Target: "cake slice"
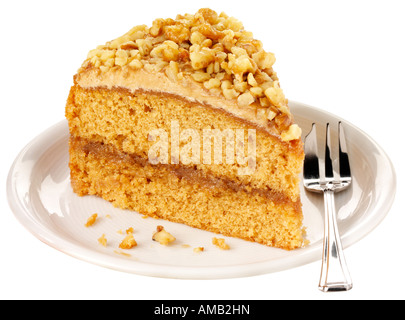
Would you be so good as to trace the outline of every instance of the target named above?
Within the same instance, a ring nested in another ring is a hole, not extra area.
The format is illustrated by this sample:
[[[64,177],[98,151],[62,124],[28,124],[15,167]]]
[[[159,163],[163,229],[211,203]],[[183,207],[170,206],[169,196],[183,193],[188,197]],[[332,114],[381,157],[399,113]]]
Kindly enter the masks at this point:
[[[245,31],[241,22],[223,13],[219,14],[209,9],[201,9],[195,14],[178,15],[175,19],[156,19],[150,28],[145,25],[137,26],[122,36],[92,50],[76,75],[67,101],[66,112],[70,133],[70,165],[72,188],[79,195],[97,195],[123,209],[130,209],[145,215],[185,224],[197,228],[288,250],[303,246],[302,214],[299,190],[299,177],[304,156],[300,128],[295,124],[273,66],[275,59],[274,54],[264,51],[261,41],[254,39],[252,33]]]

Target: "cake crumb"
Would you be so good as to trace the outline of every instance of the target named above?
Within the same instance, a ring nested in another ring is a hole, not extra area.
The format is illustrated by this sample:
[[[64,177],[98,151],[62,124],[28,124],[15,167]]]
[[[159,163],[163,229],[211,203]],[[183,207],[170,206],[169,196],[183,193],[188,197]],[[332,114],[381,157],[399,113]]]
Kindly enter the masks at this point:
[[[134,229],[131,227],[126,230],[126,234],[130,234],[134,233]]]
[[[184,244],[180,247],[185,248],[190,248],[190,245],[186,244]]]
[[[107,240],[105,236],[105,234],[103,234],[98,240],[99,243],[105,247],[107,246]]]
[[[159,225],[158,227],[157,225],[157,231],[153,234],[152,239],[153,240],[158,242],[163,245],[167,245],[176,240],[176,238],[169,233],[164,229],[164,227]]]
[[[94,225],[94,224],[96,221],[98,217],[98,214],[96,213],[94,214],[88,218],[87,223],[86,221],[85,227],[89,227],[93,225]]]
[[[212,240],[212,244],[223,250],[228,250],[230,249],[229,245],[225,243],[225,239],[219,238],[215,238],[215,236]]]
[[[119,248],[124,249],[130,249],[137,246],[137,242],[136,242],[132,233],[131,233],[127,235],[120,244],[119,247]]]
[[[204,247],[197,247],[193,249],[193,252],[196,253],[200,253],[204,251]]]

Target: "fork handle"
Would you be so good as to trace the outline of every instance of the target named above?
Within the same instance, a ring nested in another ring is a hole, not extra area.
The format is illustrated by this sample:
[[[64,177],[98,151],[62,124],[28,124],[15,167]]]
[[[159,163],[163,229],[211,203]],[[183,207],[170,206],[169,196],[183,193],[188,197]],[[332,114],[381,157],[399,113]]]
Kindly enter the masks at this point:
[[[334,195],[334,189],[328,187],[324,189],[325,219],[324,228],[324,236],[323,251],[321,275],[319,285],[319,289],[324,292],[335,291],[349,291],[352,287],[352,282],[346,263],[340,238],[337,222]]]

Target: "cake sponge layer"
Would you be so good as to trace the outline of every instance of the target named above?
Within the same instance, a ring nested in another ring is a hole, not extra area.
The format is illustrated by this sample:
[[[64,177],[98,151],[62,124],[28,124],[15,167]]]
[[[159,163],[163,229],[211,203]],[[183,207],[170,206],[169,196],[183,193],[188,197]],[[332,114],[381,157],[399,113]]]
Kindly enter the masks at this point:
[[[215,183],[215,179],[199,179],[194,176],[174,170],[172,166],[154,166],[147,161],[143,161],[141,157],[121,152],[116,147],[98,142],[94,142],[72,136],[70,140],[70,164],[72,185],[75,192],[80,195],[97,195],[111,202],[117,207],[134,210],[146,215],[184,224],[201,229],[229,236],[241,238],[271,246],[289,250],[301,247],[303,243],[302,220],[302,214],[299,202],[293,202],[285,198],[278,198],[264,190],[254,189],[249,191],[226,183]]]
[[[249,130],[255,130],[255,148],[254,163],[247,161],[244,165],[237,161],[227,163],[225,156],[227,142],[223,138],[223,147],[221,151],[221,163],[216,163],[214,152],[209,156],[210,164],[203,162],[203,149],[197,163],[181,164],[185,167],[194,168],[216,177],[231,180],[238,185],[258,189],[268,190],[285,195],[295,201],[299,201],[299,174],[301,170],[303,157],[302,144],[300,140],[284,142],[258,127],[211,106],[189,101],[182,97],[166,93],[138,91],[134,92],[121,88],[110,89],[104,88],[85,89],[75,84],[71,90],[66,109],[66,116],[68,120],[71,134],[89,140],[114,146],[120,152],[138,155],[148,160],[150,150],[156,142],[149,139],[151,132],[156,129],[166,132],[171,143],[173,136],[173,124],[177,124],[180,136],[183,132],[191,129],[201,140],[207,130],[233,131],[243,130],[246,141],[243,148],[243,156],[249,156]],[[179,161],[173,157],[170,149],[168,162],[173,164]],[[241,170],[252,169],[248,174],[240,174]],[[179,139],[179,146],[180,150],[186,143]],[[237,160],[238,155],[234,153],[233,157]],[[212,146],[214,150],[215,146],[213,141]]]

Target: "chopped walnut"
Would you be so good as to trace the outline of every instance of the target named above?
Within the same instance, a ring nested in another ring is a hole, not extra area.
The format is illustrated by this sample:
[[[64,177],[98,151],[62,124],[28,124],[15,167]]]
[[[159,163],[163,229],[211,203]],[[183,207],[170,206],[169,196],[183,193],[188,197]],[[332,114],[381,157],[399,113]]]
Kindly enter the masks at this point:
[[[194,80],[198,82],[203,82],[207,81],[212,78],[211,77],[210,74],[203,72],[199,72],[197,71],[191,75]]]
[[[270,101],[274,106],[279,107],[283,106],[285,103],[285,98],[284,94],[280,88],[274,87],[269,87],[265,92],[265,94]]]
[[[129,227],[126,231],[126,234],[133,234],[134,230],[131,226],[130,229]]]
[[[204,83],[204,87],[208,89],[219,88],[221,84],[221,81],[219,79],[211,78],[211,79],[205,82]]]
[[[128,60],[128,50],[118,49],[115,56],[115,65],[119,66],[123,66],[127,64]]]
[[[158,242],[163,245],[167,245],[176,240],[176,238],[166,231],[163,226],[158,226],[156,232],[153,234],[152,239],[153,240]]]
[[[151,57],[154,58],[160,58],[168,62],[177,60],[179,53],[179,46],[174,42],[170,40],[168,40],[158,45],[150,52]]]
[[[235,88],[231,88],[229,89],[225,89],[221,90],[223,91],[223,96],[224,94],[225,98],[230,100],[233,99],[237,98],[237,97],[241,94],[234,89]]]
[[[105,234],[103,234],[98,240],[98,241],[102,246],[106,247],[107,245],[107,240],[105,236]]]
[[[204,251],[204,247],[197,247],[193,249],[193,252],[196,253],[200,253]]]
[[[133,68],[134,69],[140,69],[143,67],[143,63],[140,60],[134,59],[129,63],[129,66]]]
[[[284,131],[281,136],[281,137],[284,141],[288,141],[298,139],[301,137],[302,131],[300,127],[296,124],[294,124],[290,126],[287,131]]]
[[[178,63],[174,61],[170,61],[169,66],[170,67],[166,68],[165,73],[169,79],[173,81],[177,81],[179,77],[179,67]]]
[[[88,218],[87,223],[86,221],[85,227],[89,227],[93,225],[94,225],[95,221],[96,222],[98,215],[96,212],[95,214],[94,214]]]
[[[136,242],[132,233],[130,233],[123,239],[124,240],[120,243],[119,248],[124,249],[130,249],[137,246],[137,242]]]
[[[264,51],[262,43],[254,38],[252,33],[245,30],[241,22],[223,13],[219,14],[209,8],[200,9],[196,14],[177,15],[176,19],[156,19],[150,28],[144,25],[134,27],[124,35],[90,51],[86,60],[82,66],[82,71],[89,67],[99,68],[103,73],[116,68],[129,68],[133,70],[143,69],[149,72],[163,72],[169,80],[175,82],[188,77],[201,84],[202,89],[218,94],[222,94],[226,99],[235,100],[240,108],[254,107],[259,108],[268,108],[267,117],[263,117],[262,110],[258,113],[263,121],[274,121],[280,116],[278,123],[282,123],[286,115],[290,118],[288,103],[279,85],[277,74],[272,69],[275,62],[275,57],[273,53]],[[286,130],[285,126],[280,126],[280,133]],[[287,134],[288,139],[293,135]]]
[[[238,102],[239,106],[248,106],[253,103],[255,99],[252,94],[249,91],[242,94],[238,97]]]

